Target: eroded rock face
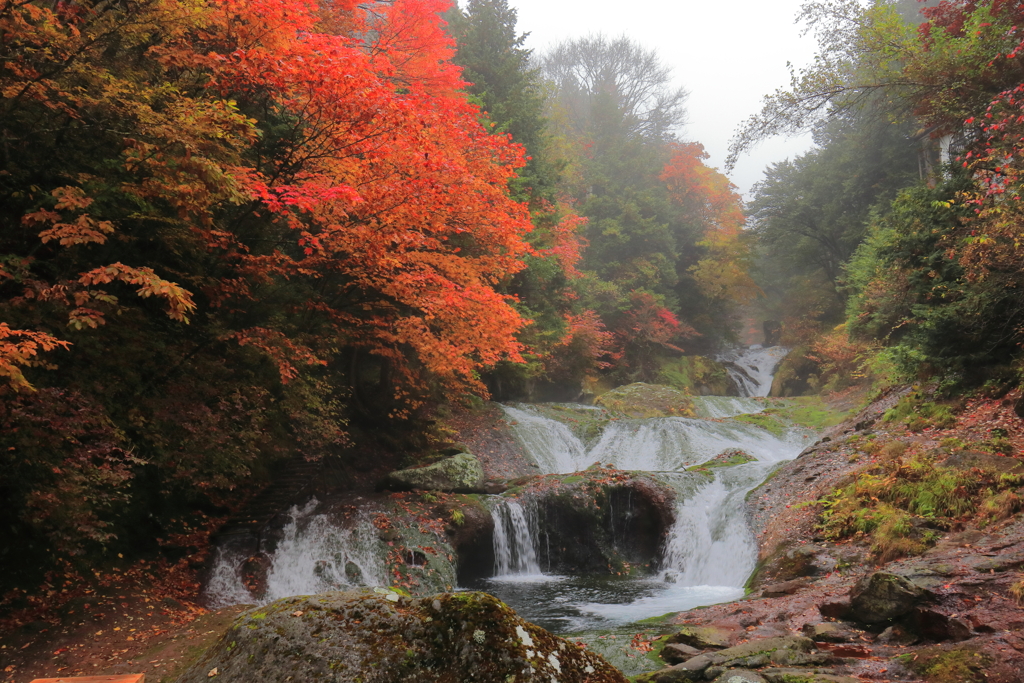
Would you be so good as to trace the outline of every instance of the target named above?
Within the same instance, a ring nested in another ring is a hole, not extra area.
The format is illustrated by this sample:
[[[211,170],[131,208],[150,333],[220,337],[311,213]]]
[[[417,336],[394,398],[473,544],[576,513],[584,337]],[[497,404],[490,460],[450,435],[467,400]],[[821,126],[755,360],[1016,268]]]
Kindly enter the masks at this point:
[[[508,680],[574,683],[626,683],[623,675],[598,656],[519,618],[511,609],[490,595],[479,593],[459,593],[412,599],[382,589],[380,593],[369,591],[325,594],[287,598],[242,614],[217,645],[179,679],[177,683],[244,682],[280,683],[317,680],[360,681],[367,683],[465,681],[503,683]]]
[[[473,492],[484,492],[484,471],[478,459],[470,453],[459,453],[427,466],[396,471],[389,474],[384,483],[384,487],[396,490],[439,491],[468,493]]]

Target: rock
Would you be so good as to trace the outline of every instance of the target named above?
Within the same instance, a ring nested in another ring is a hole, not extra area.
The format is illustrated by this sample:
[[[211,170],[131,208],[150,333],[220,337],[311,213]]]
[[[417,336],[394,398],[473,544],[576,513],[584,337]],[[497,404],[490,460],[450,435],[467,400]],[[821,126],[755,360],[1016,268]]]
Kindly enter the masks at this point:
[[[674,665],[701,654],[701,651],[696,648],[690,646],[682,643],[670,643],[665,646],[660,654],[661,658],[669,664]]]
[[[902,626],[897,624],[886,628],[878,636],[877,641],[886,644],[901,646],[908,646],[916,643],[921,639],[917,635],[907,630]]]
[[[843,622],[824,622],[817,624],[806,624],[802,630],[803,634],[816,642],[841,643],[856,642],[862,632],[856,630],[850,625]]]
[[[836,675],[834,671],[829,669],[772,668],[759,672],[768,683],[862,683],[861,679],[848,676]]]
[[[972,634],[971,626],[963,620],[955,615],[947,615],[937,610],[920,608],[914,611],[914,622],[916,626],[916,631],[922,636],[930,640],[937,641],[950,640],[957,642],[970,638]]]
[[[616,388],[603,394],[597,399],[596,404],[603,406],[611,413],[632,418],[651,418],[681,416],[686,417],[694,417],[693,399],[684,392],[670,387],[643,383],[635,383]]]
[[[713,679],[713,683],[767,683],[766,679],[758,673],[742,669],[731,669],[723,672]]]
[[[807,638],[796,636],[785,636],[751,641],[711,653],[703,654],[672,667],[675,671],[695,673],[705,671],[705,678],[708,678],[706,670],[713,666],[726,667],[741,667],[758,668],[771,664],[782,665],[820,664],[829,660],[829,654],[815,652],[813,641]]]
[[[821,603],[818,608],[822,616],[828,618],[845,618],[849,613],[851,608],[851,604],[848,597],[834,597]]]
[[[730,631],[712,627],[686,626],[668,638],[667,644],[682,643],[702,650],[728,648],[736,636]]]
[[[423,467],[401,470],[390,473],[384,481],[384,488],[400,490],[430,490],[467,493],[483,491],[484,471],[478,459],[470,453],[461,453]]]
[[[869,624],[884,622],[905,614],[924,598],[925,591],[906,578],[895,574],[879,571],[866,576],[855,584],[850,593],[851,605],[851,617],[856,621]]]
[[[770,598],[793,594],[809,585],[809,581],[805,579],[793,579],[793,580],[765,585],[762,589],[762,596]]]
[[[625,683],[625,677],[597,655],[521,619],[512,610],[492,596],[481,593],[444,594],[423,598],[409,598],[378,588],[382,592],[364,591],[291,597],[243,613],[224,637],[180,678],[177,683],[209,683],[213,669],[218,682],[231,683],[257,680],[267,683],[324,680],[388,683],[413,680],[424,683],[457,680],[500,683],[519,676],[519,680],[557,680],[572,683]]]

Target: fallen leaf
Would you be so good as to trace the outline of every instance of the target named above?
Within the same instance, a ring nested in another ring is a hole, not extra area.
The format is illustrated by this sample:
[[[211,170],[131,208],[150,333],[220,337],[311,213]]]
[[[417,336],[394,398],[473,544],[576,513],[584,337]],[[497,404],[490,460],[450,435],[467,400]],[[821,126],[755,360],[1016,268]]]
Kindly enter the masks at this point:
[[[209,671],[207,675],[209,677],[213,677],[218,676],[219,672],[217,667],[215,667]]]

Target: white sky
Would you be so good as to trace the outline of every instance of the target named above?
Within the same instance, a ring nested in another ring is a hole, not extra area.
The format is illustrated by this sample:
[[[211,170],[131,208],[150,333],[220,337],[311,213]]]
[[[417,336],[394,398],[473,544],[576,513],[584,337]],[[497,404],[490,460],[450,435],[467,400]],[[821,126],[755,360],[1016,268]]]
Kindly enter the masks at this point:
[[[720,3],[703,0],[652,0],[634,5],[606,0],[509,0],[509,5],[518,8],[518,33],[530,33],[526,46],[540,53],[563,40],[601,32],[612,39],[623,34],[649,48],[655,48],[663,63],[672,67],[677,84],[689,89],[688,122],[680,137],[702,143],[710,155],[709,165],[723,169],[729,141],[740,124],[761,109],[761,97],[789,84],[788,61],[798,68],[812,61],[816,45],[812,35],[800,37],[801,27],[793,23],[803,0],[735,0]],[[770,163],[798,155],[810,147],[810,136],[790,139],[778,138],[762,144],[740,159],[730,178],[749,199],[749,188],[761,178],[763,169]]]

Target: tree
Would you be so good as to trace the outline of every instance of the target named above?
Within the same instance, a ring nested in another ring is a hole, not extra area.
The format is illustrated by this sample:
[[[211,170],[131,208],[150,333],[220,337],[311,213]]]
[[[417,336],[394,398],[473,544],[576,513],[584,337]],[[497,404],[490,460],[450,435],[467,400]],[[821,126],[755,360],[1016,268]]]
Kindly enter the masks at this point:
[[[569,113],[569,119],[580,135],[607,126],[616,126],[627,136],[638,136],[652,140],[661,140],[671,136],[685,121],[685,88],[671,88],[671,70],[662,64],[655,51],[646,49],[625,37],[610,40],[599,35],[562,42],[543,59],[544,72],[556,87],[556,97]]]
[[[24,429],[3,430],[0,468],[16,477],[0,485],[9,504],[3,524],[46,535],[63,550],[113,542],[111,525],[124,509],[101,506],[121,484],[147,520],[166,518],[182,505],[221,505],[274,460],[289,454],[318,458],[343,446],[345,421],[364,408],[365,419],[392,420],[409,417],[434,394],[487,393],[478,373],[504,359],[520,359],[518,332],[526,323],[500,288],[523,267],[531,228],[526,207],[509,197],[509,186],[524,161],[522,148],[482,127],[479,108],[467,100],[436,0],[399,0],[376,4],[219,0],[204,4],[151,0],[97,5],[17,3],[0,4],[0,133],[5,141],[0,179],[0,373],[14,387],[0,390],[4,423],[85,435],[117,463],[89,448],[27,451]],[[41,515],[39,505],[56,505],[70,495],[93,509]],[[54,480],[52,469],[83,474]],[[37,455],[44,468],[22,468]]]

